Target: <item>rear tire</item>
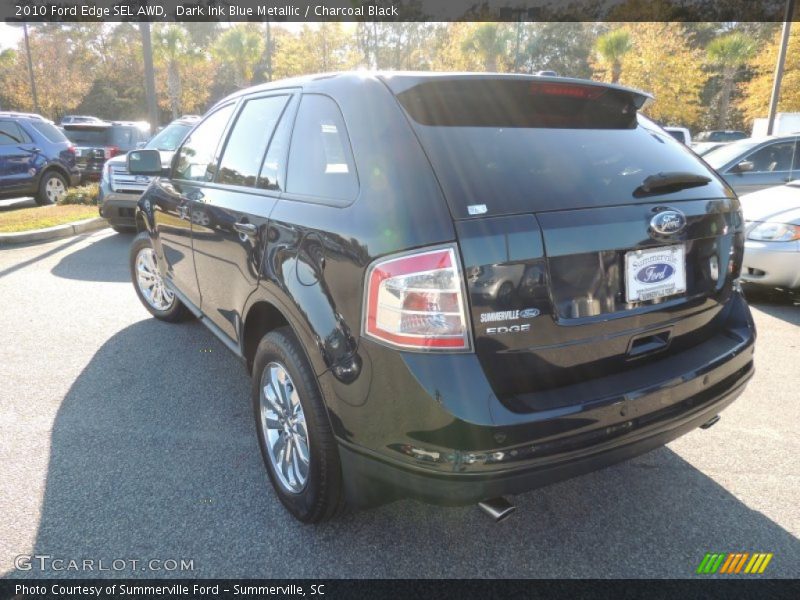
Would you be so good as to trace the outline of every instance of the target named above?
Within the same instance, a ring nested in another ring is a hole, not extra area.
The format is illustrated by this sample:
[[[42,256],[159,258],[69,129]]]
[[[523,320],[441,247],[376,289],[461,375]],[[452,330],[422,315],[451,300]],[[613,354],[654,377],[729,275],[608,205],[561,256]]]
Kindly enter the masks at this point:
[[[49,170],[42,175],[35,201],[40,206],[56,204],[66,194],[67,186],[66,180],[61,174],[54,170]]]
[[[329,519],[340,513],[345,506],[340,463],[337,445],[329,424],[327,412],[315,376],[296,337],[289,327],[283,327],[264,336],[256,351],[253,368],[252,397],[257,433],[262,456],[271,482],[280,501],[295,518],[304,523],[318,523]]]
[[[153,316],[161,320],[171,322],[178,322],[191,317],[191,313],[166,285],[161,276],[157,266],[155,254],[149,234],[145,231],[136,236],[131,245],[129,265],[133,284],[140,301]]]

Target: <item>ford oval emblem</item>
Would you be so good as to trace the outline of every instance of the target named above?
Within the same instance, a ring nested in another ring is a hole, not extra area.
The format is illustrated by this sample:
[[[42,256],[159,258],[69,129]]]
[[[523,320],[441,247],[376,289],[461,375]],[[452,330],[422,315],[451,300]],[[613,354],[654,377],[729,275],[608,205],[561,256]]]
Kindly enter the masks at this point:
[[[636,275],[636,279],[641,282],[647,284],[658,283],[666,281],[674,274],[675,270],[672,265],[665,263],[655,263],[643,267]]]
[[[540,313],[539,309],[535,308],[528,308],[526,309],[520,310],[519,315],[520,318],[533,318],[537,317]]]
[[[660,212],[653,216],[650,222],[650,226],[653,231],[662,235],[673,235],[683,230],[686,225],[686,219],[682,212],[672,209],[668,209]]]

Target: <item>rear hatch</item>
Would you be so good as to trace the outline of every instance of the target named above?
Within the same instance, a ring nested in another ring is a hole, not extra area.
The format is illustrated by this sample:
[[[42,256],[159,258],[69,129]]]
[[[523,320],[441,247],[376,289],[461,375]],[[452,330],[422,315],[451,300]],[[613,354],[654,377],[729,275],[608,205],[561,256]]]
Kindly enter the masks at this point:
[[[83,171],[99,171],[105,161],[118,153],[119,148],[113,144],[112,135],[112,126],[108,123],[81,123],[77,124],[68,124],[64,126],[65,134],[75,146],[76,159],[78,167]]]
[[[728,187],[689,150],[637,112],[649,98],[643,93],[614,86],[564,79],[482,76],[457,76],[421,80],[400,76],[386,79],[406,111],[433,166],[454,218],[467,284],[476,352],[497,396],[516,411],[535,411],[583,401],[593,396],[592,383],[672,357],[722,334],[733,280],[739,273],[743,243],[738,201]]]

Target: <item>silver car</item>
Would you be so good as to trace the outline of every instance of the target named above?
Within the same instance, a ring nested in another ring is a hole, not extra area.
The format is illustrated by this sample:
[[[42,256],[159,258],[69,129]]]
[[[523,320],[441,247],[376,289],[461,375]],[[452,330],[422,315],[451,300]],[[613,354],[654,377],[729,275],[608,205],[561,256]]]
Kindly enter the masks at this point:
[[[792,290],[800,289],[800,179],[783,186],[771,188],[745,195],[740,198],[746,224],[745,233],[746,237],[744,259],[741,275],[742,282]]]
[[[739,195],[745,194],[769,187],[782,185],[790,181],[800,178],[800,153],[797,148],[800,134],[785,135],[743,139],[712,150],[703,156],[704,160],[716,170]]]

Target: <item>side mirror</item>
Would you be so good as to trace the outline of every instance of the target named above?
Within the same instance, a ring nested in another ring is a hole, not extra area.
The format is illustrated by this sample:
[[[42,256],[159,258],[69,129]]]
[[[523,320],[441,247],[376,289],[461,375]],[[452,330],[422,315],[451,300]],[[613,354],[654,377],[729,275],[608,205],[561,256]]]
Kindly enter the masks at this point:
[[[737,164],[734,168],[736,172],[740,173],[753,171],[754,167],[754,162],[747,160],[743,160]]]
[[[136,144],[136,149],[143,149],[146,144],[146,142],[145,141],[141,141]]]
[[[127,168],[129,173],[135,175],[160,176],[162,173],[161,157],[159,151],[147,149],[131,150],[127,156]]]

